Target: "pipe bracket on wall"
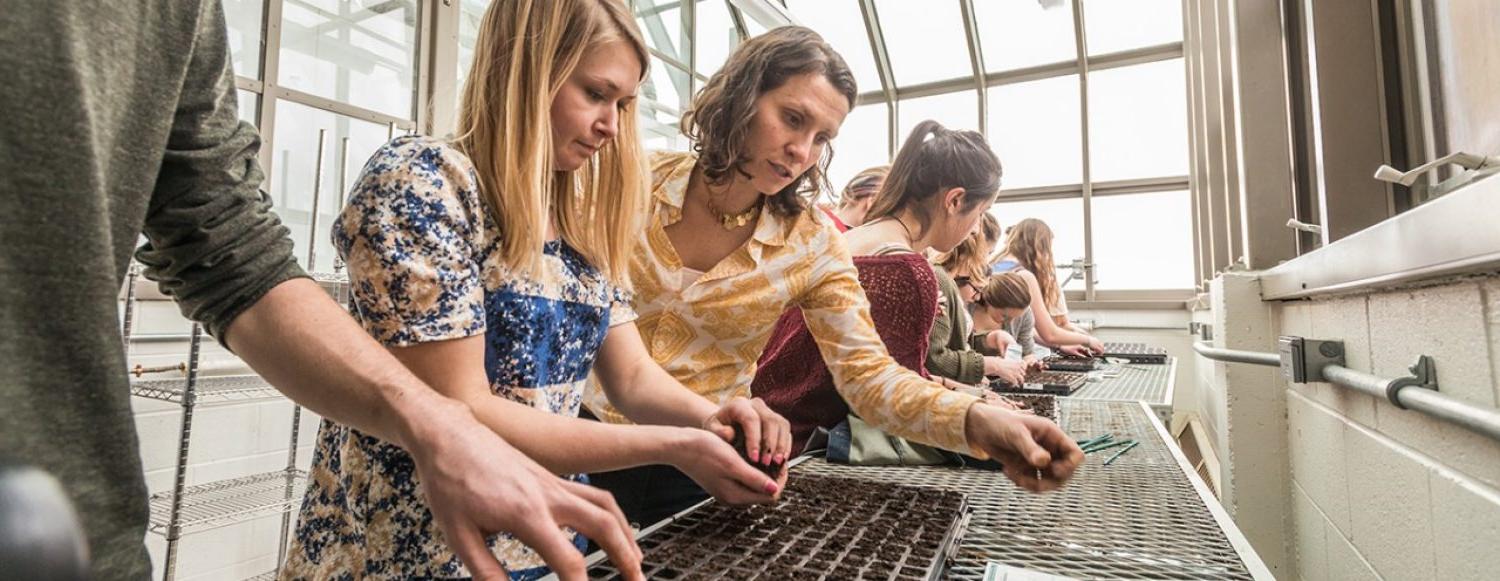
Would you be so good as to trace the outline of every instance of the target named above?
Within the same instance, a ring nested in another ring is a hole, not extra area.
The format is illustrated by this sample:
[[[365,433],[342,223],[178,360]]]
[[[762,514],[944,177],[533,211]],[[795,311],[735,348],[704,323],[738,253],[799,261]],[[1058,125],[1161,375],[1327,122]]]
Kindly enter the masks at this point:
[[[1324,369],[1331,365],[1343,366],[1345,362],[1345,352],[1343,342],[1318,340],[1292,336],[1281,336],[1278,343],[1281,366],[1284,377],[1289,381],[1296,383],[1325,382]]]
[[[1397,378],[1390,381],[1386,388],[1386,397],[1392,404],[1401,409],[1408,409],[1406,405],[1403,405],[1398,397],[1400,390],[1409,387],[1418,387],[1438,391],[1435,365],[1433,359],[1426,355],[1421,355],[1416,363],[1408,368],[1412,375],[1407,377]]]

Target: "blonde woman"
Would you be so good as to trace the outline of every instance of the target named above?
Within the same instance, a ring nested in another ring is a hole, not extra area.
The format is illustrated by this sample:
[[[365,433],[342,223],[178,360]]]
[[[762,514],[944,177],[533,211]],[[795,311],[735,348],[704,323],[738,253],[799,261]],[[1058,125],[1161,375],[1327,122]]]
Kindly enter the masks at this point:
[[[627,272],[645,193],[634,102],[649,56],[627,8],[613,0],[509,0],[492,4],[479,31],[476,59],[464,92],[457,138],[402,137],[382,147],[367,163],[334,230],[335,245],[349,265],[356,319],[409,368],[434,388],[470,406],[479,420],[547,469],[560,475],[652,464],[673,465],[717,497],[731,503],[771,502],[781,485],[739,458],[729,441],[738,427],[769,452],[785,453],[786,421],[744,397],[711,403],[686,390],[645,355],[627,301]],[[335,422],[323,423],[291,554],[281,574],[284,578],[331,579],[536,578],[549,572],[542,562],[578,562],[584,539],[553,525],[550,537],[521,541],[507,536],[445,538],[435,525],[407,452],[388,442]],[[575,419],[587,375],[596,373],[610,402],[643,426],[612,426]],[[627,537],[598,539],[629,578],[638,579],[640,554]],[[491,553],[499,560],[459,563],[454,551]],[[605,491],[589,490],[604,508],[616,508]],[[583,517],[621,520],[603,508]]]
[[[992,215],[986,212],[970,234],[950,251],[940,254],[934,261],[933,269],[939,288],[938,312],[930,331],[926,362],[926,370],[945,384],[949,380],[966,385],[978,385],[987,377],[998,377],[1011,384],[1019,384],[1024,378],[1029,363],[1006,359],[1003,349],[987,353],[971,348],[970,335],[974,325],[968,306],[976,302],[987,281],[988,264],[986,259],[999,236],[999,224]]]
[[[865,216],[874,202],[876,194],[890,170],[890,166],[884,165],[868,168],[860,172],[846,185],[839,198],[837,207],[832,209],[825,207],[821,209],[839,231],[846,232],[850,229],[862,225],[865,221]]]
[[[1098,339],[1070,328],[1067,319],[1068,312],[1063,293],[1056,278],[1054,261],[1052,255],[1053,233],[1044,221],[1033,218],[1026,218],[1007,229],[1003,247],[993,266],[993,273],[1015,272],[1023,277],[1032,296],[1031,309],[1034,315],[1037,338],[1045,344],[1066,352],[1077,354],[1084,350],[1102,354],[1104,345]]]
[[[661,153],[652,157],[652,195],[642,247],[631,265],[641,334],[652,357],[692,390],[713,403],[747,395],[777,318],[788,308],[800,309],[819,345],[839,395],[853,412],[889,433],[950,450],[1004,458],[1018,484],[1038,490],[1056,487],[1069,478],[1083,456],[1075,444],[1052,423],[977,403],[979,398],[948,390],[899,365],[886,350],[871,321],[869,307],[843,236],[807,200],[811,184],[824,182],[830,144],[858,95],[854,80],[842,58],[811,29],[787,25],[742,43],[700,92],[683,120],[684,133],[694,141],[693,153]],[[647,468],[590,476],[613,493],[631,519],[646,523],[702,497],[682,474],[668,468]],[[600,391],[591,389],[585,402],[591,412],[609,423],[626,423],[629,418]]]

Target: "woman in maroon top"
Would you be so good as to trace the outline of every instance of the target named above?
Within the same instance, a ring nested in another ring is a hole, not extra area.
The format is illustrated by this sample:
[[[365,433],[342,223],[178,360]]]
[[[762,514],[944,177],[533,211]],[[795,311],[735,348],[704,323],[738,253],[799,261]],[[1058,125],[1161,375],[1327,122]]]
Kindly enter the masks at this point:
[[[900,364],[926,377],[925,363],[930,329],[936,316],[938,291],[935,275],[923,255],[928,249],[947,253],[969,235],[998,194],[1001,164],[984,138],[978,132],[948,130],[935,121],[924,121],[915,128],[893,163],[863,226],[849,231],[847,241],[869,302],[875,326],[892,357]],[[835,389],[833,381],[799,309],[788,310],[778,322],[760,361],[751,392],[792,423],[793,450],[800,450],[816,427],[834,427],[850,410]]]

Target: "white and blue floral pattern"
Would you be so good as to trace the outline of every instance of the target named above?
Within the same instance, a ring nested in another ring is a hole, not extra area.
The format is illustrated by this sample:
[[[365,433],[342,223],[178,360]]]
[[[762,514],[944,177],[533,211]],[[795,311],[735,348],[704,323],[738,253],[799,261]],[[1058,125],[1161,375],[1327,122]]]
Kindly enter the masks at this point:
[[[573,248],[557,240],[546,244],[541,269],[523,279],[500,261],[498,229],[483,208],[471,162],[461,152],[439,139],[401,136],[378,150],[364,168],[333,231],[334,244],[347,263],[353,291],[352,314],[376,340],[390,347],[484,335],[484,366],[493,394],[556,414],[577,416],[585,381],[613,317],[617,325],[630,318],[629,296],[612,285]],[[395,579],[464,578],[470,575],[446,544],[420,493],[412,458],[399,447],[326,419],[320,429],[310,477],[289,559],[280,576],[285,579]],[[515,579],[536,578],[548,572],[538,555],[503,533],[489,539],[492,550]]]

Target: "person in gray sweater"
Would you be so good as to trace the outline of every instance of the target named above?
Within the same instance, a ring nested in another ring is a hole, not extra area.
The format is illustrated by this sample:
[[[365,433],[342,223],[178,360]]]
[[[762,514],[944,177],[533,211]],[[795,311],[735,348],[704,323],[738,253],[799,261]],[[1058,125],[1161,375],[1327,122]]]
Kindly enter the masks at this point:
[[[0,0],[0,177],[0,359],[0,457],[42,468],[62,481],[85,530],[93,579],[146,579],[151,569],[143,539],[147,521],[146,492],[131,407],[116,302],[132,253],[182,310],[293,400],[328,418],[399,444],[415,458],[423,490],[449,542],[478,578],[504,579],[505,573],[485,547],[484,536],[507,530],[532,547],[565,579],[583,579],[583,556],[566,541],[559,526],[574,527],[601,544],[632,578],[639,578],[639,551],[609,495],[553,476],[479,423],[465,405],[441,396],[399,364],[308,278],[292,259],[289,234],[259,189],[264,177],[256,161],[260,140],[253,127],[239,121],[220,0],[121,0],[112,2]]]
[[[1019,275],[1012,273],[1003,273],[992,276],[981,291],[977,293],[971,305],[977,332],[970,336],[970,344],[973,349],[987,355],[1005,357],[1012,346],[1018,347],[1023,363],[1028,370],[1040,368],[1040,363],[1035,353],[1034,318],[1029,305],[1029,295],[1025,281]]]

